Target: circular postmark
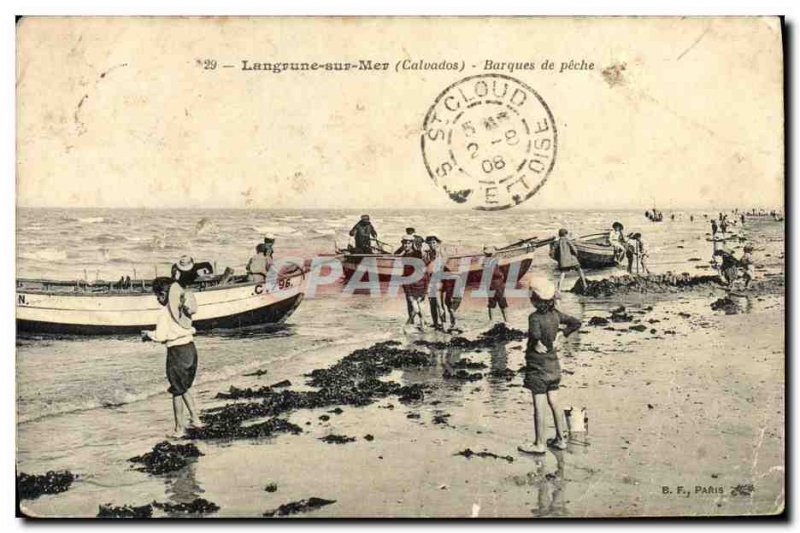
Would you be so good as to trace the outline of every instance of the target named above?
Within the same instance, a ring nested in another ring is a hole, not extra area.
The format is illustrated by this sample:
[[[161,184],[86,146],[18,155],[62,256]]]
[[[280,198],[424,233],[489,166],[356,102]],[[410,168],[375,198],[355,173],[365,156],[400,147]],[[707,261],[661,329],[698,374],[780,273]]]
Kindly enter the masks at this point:
[[[453,201],[484,210],[501,210],[520,204],[535,194],[546,182],[555,164],[557,148],[556,126],[551,111],[540,95],[527,85],[512,77],[499,74],[482,74],[465,78],[449,86],[438,96],[425,117],[421,139],[422,154],[428,172],[433,181],[444,190]]]

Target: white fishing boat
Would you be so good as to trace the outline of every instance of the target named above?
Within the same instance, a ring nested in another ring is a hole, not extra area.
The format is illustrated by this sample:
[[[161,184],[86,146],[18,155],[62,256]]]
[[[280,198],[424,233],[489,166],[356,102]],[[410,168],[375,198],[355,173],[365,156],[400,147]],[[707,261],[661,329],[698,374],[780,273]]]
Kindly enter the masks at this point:
[[[60,281],[28,279],[18,279],[16,291],[16,323],[19,332],[54,334],[94,335],[138,333],[142,330],[154,328],[162,309],[152,291],[151,280],[132,280],[123,287],[111,282]],[[191,287],[198,305],[198,311],[193,317],[193,326],[199,331],[230,330],[283,323],[293,312],[303,299],[305,274],[300,267],[283,272],[273,282],[259,283],[248,281],[245,276],[236,276],[222,283],[219,278],[195,284]]]

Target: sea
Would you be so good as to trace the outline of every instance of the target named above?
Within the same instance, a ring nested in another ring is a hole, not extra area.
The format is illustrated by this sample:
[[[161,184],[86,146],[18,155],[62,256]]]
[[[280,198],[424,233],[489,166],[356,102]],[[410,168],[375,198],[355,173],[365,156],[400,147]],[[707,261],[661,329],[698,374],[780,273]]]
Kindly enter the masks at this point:
[[[183,253],[215,265],[218,272],[229,266],[239,272],[266,234],[276,238],[275,256],[311,257],[330,253],[349,242],[348,232],[364,212],[360,210],[75,209],[21,208],[17,214],[17,278],[116,280],[126,275],[138,280],[164,274]],[[171,414],[165,374],[165,348],[141,341],[138,336],[85,338],[18,336],[16,353],[18,461],[58,467],[79,448],[113,446],[124,434],[145,434],[169,430]],[[575,236],[607,231],[615,220],[623,223],[626,232],[641,232],[649,250],[652,272],[710,273],[709,219],[718,214],[708,210],[669,210],[660,224],[649,221],[642,210],[523,211],[378,210],[368,211],[381,241],[397,247],[406,227],[413,226],[419,235],[438,235],[449,254],[479,252],[484,244],[500,246],[530,237],[547,238],[566,227]],[[327,366],[353,349],[379,341],[411,335],[405,328],[406,312],[403,297],[383,298],[357,294],[346,297],[334,285],[305,300],[282,327],[239,334],[201,335],[196,339],[201,360],[195,389],[212,394],[234,382],[237,376],[269,367],[272,379],[294,376],[309,368]],[[753,219],[743,228],[733,226],[734,233],[759,224],[762,229],[759,246],[768,248],[777,268],[783,268],[783,224]],[[466,336],[486,329],[489,325],[484,301],[466,302],[459,316]],[[540,249],[531,268],[545,276],[557,276],[546,248]],[[94,413],[105,413],[119,411],[118,426],[93,427]],[[530,311],[527,302],[517,302],[508,310],[517,323]],[[603,277],[624,272],[615,270],[587,272],[590,277]],[[563,305],[580,315],[579,303],[566,298]],[[734,250],[742,246],[738,241],[730,244]],[[49,442],[58,434],[59,446]]]

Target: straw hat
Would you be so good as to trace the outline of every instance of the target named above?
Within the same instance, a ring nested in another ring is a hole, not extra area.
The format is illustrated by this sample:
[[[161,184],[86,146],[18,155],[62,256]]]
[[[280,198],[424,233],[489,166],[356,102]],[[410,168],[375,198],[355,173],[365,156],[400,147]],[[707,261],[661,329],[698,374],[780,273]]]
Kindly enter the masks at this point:
[[[403,235],[401,239],[402,242],[414,242],[415,240],[414,236],[413,235],[405,234],[407,235]]]
[[[182,255],[176,264],[176,266],[180,271],[184,272],[188,272],[192,270],[194,266],[193,258],[187,255]]]
[[[541,300],[550,300],[554,298],[556,289],[553,283],[547,279],[539,277],[533,277],[526,281],[527,286],[534,296]]]

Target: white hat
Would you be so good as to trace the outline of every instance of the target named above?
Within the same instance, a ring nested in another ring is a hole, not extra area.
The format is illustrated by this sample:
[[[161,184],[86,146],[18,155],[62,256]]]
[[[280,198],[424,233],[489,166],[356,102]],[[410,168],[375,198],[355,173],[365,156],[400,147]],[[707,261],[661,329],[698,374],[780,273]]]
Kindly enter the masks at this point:
[[[528,289],[541,300],[550,300],[554,298],[555,294],[555,286],[551,281],[545,278],[537,277],[532,277],[527,282]]]
[[[187,255],[183,255],[176,264],[178,270],[185,272],[191,271],[194,266],[193,259]]]
[[[406,234],[402,236],[401,241],[404,242],[414,242],[415,240],[414,236]]]

